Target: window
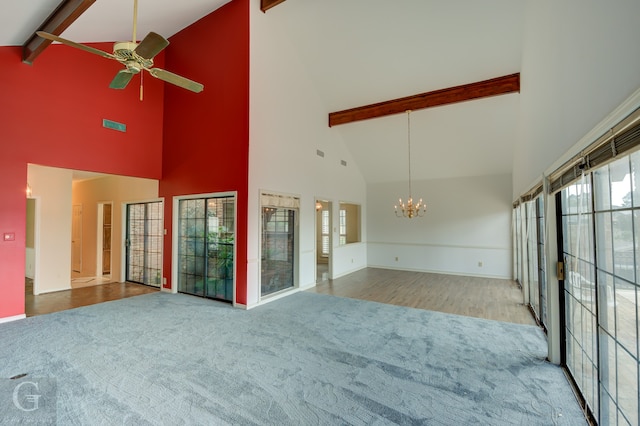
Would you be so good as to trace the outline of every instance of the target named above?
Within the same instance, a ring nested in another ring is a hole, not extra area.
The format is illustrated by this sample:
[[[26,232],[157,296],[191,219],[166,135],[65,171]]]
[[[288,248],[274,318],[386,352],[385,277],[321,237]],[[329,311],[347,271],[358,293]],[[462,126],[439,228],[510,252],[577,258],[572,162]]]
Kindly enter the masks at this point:
[[[340,215],[339,218],[339,244],[342,245],[360,242],[360,206],[356,204],[346,203],[340,203],[339,208]]]
[[[339,213],[340,214],[339,219],[340,217],[339,234],[339,241],[340,245],[342,245],[346,244],[346,214],[346,210],[341,209]]]
[[[321,210],[321,225],[322,247],[322,257],[328,257],[330,250],[330,241],[329,234],[330,230],[329,219],[329,210]]]
[[[299,198],[270,194],[261,194],[262,222],[261,245],[261,296],[268,296],[295,287],[296,283],[297,253],[297,219],[299,208]]]

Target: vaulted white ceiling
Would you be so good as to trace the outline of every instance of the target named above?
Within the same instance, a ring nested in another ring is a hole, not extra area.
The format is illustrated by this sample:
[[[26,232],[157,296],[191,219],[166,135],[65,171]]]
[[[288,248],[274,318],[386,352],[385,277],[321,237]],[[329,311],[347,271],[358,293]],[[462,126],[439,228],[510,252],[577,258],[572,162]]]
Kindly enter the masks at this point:
[[[525,0],[397,0],[288,0],[267,12],[268,18],[290,35],[290,40],[328,112],[335,111],[512,74],[520,71]],[[412,112],[412,172],[414,179],[420,179],[512,173],[513,147],[517,134],[519,93]],[[340,133],[368,182],[401,181],[407,178],[407,123],[405,114],[335,126],[333,130]],[[62,36],[80,42],[129,40],[131,36],[133,0],[97,0]],[[140,37],[152,30],[169,37],[230,0],[139,0],[138,33]],[[0,4],[0,45],[21,45],[61,0],[31,0]]]
[[[99,42],[130,41],[132,35],[133,19],[133,0],[98,0],[90,6],[88,10],[63,33],[63,37],[80,43]],[[138,0],[138,38],[141,38],[149,32],[154,31],[167,38],[232,0],[188,0],[184,1],[166,0]],[[27,1],[13,1],[0,3],[0,46],[22,45],[34,31],[54,10],[62,0],[29,0]]]
[[[329,112],[341,110],[512,74],[520,71],[525,2],[518,0],[457,0],[453,1],[425,0],[384,1],[380,0],[289,0],[267,13],[284,29],[313,80]],[[420,179],[511,173],[519,109],[519,93],[411,112],[412,177]],[[407,120],[404,114],[336,126],[368,182],[398,181],[407,179]]]

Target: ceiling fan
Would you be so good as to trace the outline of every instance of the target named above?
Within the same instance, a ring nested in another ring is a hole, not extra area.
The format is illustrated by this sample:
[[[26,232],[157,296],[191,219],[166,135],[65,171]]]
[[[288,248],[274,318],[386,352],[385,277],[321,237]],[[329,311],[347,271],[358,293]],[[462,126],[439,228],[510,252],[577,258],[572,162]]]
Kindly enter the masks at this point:
[[[169,45],[169,41],[155,32],[150,32],[140,43],[136,43],[137,19],[138,0],[134,0],[133,35],[131,42],[115,42],[113,50],[113,54],[68,40],[52,34],[40,31],[35,33],[42,38],[54,41],[101,56],[105,58],[117,60],[124,65],[125,69],[119,71],[108,86],[114,89],[124,89],[135,75],[144,70],[154,77],[196,93],[201,92],[205,88],[202,84],[162,69],[154,67],[153,58]],[[142,79],[141,81],[141,100],[142,98]]]

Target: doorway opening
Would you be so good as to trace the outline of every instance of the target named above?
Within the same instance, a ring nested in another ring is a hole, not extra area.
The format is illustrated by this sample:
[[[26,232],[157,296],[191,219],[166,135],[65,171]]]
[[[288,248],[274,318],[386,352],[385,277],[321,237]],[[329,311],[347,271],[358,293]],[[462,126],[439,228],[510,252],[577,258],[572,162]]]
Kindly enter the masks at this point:
[[[72,250],[71,254],[72,260],[72,272],[81,273],[82,271],[82,205],[72,205]]]
[[[107,280],[111,278],[111,267],[112,261],[111,257],[112,233],[112,202],[106,203],[98,203],[97,232],[97,247],[96,251],[97,255],[96,264],[96,276],[101,277]]]
[[[32,295],[36,294],[36,285],[35,281],[37,244],[36,243],[37,233],[36,229],[37,221],[37,200],[34,198],[27,198],[26,203],[26,217],[25,266],[25,295]]]
[[[318,283],[329,280],[331,276],[331,263],[332,241],[332,223],[331,219],[332,205],[330,201],[317,199],[315,204],[316,214],[316,283]]]

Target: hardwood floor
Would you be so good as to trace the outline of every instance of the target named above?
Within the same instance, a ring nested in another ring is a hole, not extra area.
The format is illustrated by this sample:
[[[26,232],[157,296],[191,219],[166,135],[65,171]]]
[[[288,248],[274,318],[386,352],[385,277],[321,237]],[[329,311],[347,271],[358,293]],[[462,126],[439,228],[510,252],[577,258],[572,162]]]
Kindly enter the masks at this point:
[[[33,295],[33,281],[29,279],[25,279],[25,313],[27,317],[44,314],[115,300],[159,291],[159,289],[145,285],[130,283],[110,283],[86,287],[77,288],[56,292],[38,295]]]
[[[323,282],[308,291],[318,293],[352,298],[474,317],[530,325],[537,325],[528,308],[523,305],[522,291],[516,282],[511,280],[457,276],[440,274],[367,268],[340,278]]]
[[[367,268],[337,279],[321,282],[315,287],[306,291],[410,307],[501,321],[532,325],[536,323],[529,309],[522,304],[522,292],[516,282],[509,280],[473,277],[466,277],[440,274]],[[27,316],[39,315],[159,291],[156,288],[134,283],[111,283],[33,296],[33,282],[27,278],[25,288],[25,311]]]

